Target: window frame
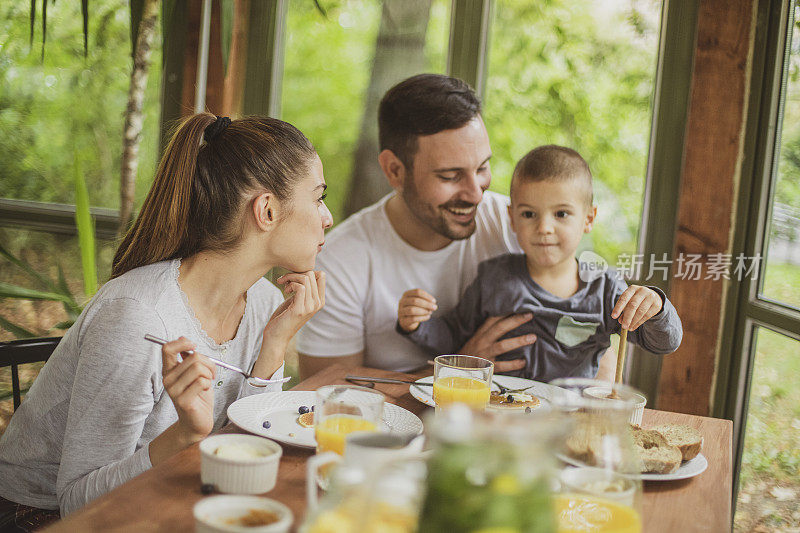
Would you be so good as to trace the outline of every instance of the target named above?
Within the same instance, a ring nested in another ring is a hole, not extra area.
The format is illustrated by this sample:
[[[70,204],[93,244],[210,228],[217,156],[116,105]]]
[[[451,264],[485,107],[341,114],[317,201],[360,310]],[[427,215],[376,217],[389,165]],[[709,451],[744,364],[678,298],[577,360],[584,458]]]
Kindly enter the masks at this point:
[[[757,20],[746,123],[743,162],[731,254],[752,257],[760,254],[762,259],[757,279],[731,279],[726,296],[723,320],[723,331],[731,333],[722,338],[714,394],[712,416],[733,420],[733,504],[735,510],[751,388],[758,327],[768,329],[800,341],[800,311],[760,295],[766,257],[767,233],[770,227],[773,191],[776,183],[785,91],[784,74],[788,64],[793,16],[794,0],[760,0],[757,5]]]

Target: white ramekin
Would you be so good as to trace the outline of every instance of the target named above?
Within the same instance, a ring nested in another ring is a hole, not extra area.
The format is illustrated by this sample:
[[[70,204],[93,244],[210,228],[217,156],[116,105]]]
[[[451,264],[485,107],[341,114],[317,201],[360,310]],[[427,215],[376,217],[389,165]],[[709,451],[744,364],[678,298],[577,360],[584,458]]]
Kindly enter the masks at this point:
[[[638,393],[632,393],[636,399],[633,411],[629,420],[631,424],[637,425],[641,425],[644,410],[646,403],[646,397]],[[608,396],[611,392],[611,387],[596,386],[584,389],[583,394],[590,397],[612,401],[619,401],[608,398]]]
[[[213,484],[218,492],[236,494],[261,494],[269,491],[275,486],[282,449],[280,445],[268,439],[254,435],[236,434],[224,434],[209,437],[200,442],[201,462],[201,479],[203,484]],[[216,456],[214,453],[221,445],[244,444],[269,452],[267,456],[255,458],[232,459]]]
[[[205,498],[196,503],[193,509],[196,528],[196,533],[287,533],[293,522],[293,516],[291,510],[283,504],[271,499],[255,496],[227,495],[219,495]],[[229,524],[225,522],[245,515],[252,509],[262,509],[276,513],[280,518],[278,522],[269,525],[258,527],[249,527]]]

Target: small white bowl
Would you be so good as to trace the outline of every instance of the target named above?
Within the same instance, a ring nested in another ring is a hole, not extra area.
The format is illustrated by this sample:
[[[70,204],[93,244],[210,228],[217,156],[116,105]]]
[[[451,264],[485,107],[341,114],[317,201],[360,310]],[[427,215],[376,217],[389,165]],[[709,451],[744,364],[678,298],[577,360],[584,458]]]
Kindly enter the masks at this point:
[[[287,533],[293,522],[293,516],[291,510],[283,504],[271,499],[255,496],[219,495],[205,498],[196,503],[193,509],[193,514],[195,519],[196,533]],[[257,526],[236,525],[234,521],[245,516],[250,512],[261,510],[272,512],[278,515],[279,520],[269,525]]]
[[[261,494],[269,491],[275,486],[282,449],[280,445],[268,439],[254,435],[236,434],[223,434],[209,437],[200,442],[201,462],[201,479],[203,484],[213,484],[218,492],[237,494]],[[242,446],[257,450],[266,455],[257,457],[241,457],[231,458],[215,455],[216,450],[222,447],[238,447]]]
[[[633,411],[628,422],[635,425],[641,425],[644,409],[647,401],[646,397],[641,394],[633,392],[633,394],[636,399]],[[591,397],[611,401],[618,401],[607,397],[611,394],[611,387],[596,386],[584,389],[583,394]]]
[[[562,471],[560,477],[562,485],[567,491],[598,496],[630,506],[633,506],[636,487],[636,481],[604,469],[588,467],[579,467],[575,468],[569,467]]]

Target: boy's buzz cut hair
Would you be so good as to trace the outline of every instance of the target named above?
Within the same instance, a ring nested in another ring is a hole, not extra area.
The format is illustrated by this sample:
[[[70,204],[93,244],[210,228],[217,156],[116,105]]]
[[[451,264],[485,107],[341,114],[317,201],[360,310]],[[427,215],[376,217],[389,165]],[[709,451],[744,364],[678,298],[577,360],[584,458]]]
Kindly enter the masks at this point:
[[[582,181],[586,192],[586,203],[590,207],[593,203],[592,175],[588,164],[578,152],[572,149],[556,145],[544,145],[536,148],[527,153],[517,164],[513,173],[510,193],[513,198],[515,185],[519,182],[560,181],[575,179]]]

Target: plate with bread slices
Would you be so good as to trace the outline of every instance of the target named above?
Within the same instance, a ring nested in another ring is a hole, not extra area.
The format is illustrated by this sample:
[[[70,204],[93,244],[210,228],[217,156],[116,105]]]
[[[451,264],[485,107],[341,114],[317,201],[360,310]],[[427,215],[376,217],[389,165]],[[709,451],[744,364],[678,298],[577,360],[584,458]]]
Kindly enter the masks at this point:
[[[493,375],[488,408],[493,410],[514,411],[531,411],[549,403],[557,387],[532,380],[518,377],[501,375]],[[411,385],[410,392],[415,399],[429,406],[435,406],[432,395],[433,376],[426,376],[415,381],[420,385]]]
[[[698,475],[705,471],[708,466],[708,461],[701,453],[703,438],[697,429],[683,425],[667,424],[648,428],[631,425],[629,429],[639,461],[641,472],[637,477],[642,480],[661,481],[687,479]],[[567,453],[558,455],[566,463],[576,466],[600,466],[599,454],[594,453],[602,439],[595,440],[584,431],[580,440],[573,437],[568,438],[566,444]]]

